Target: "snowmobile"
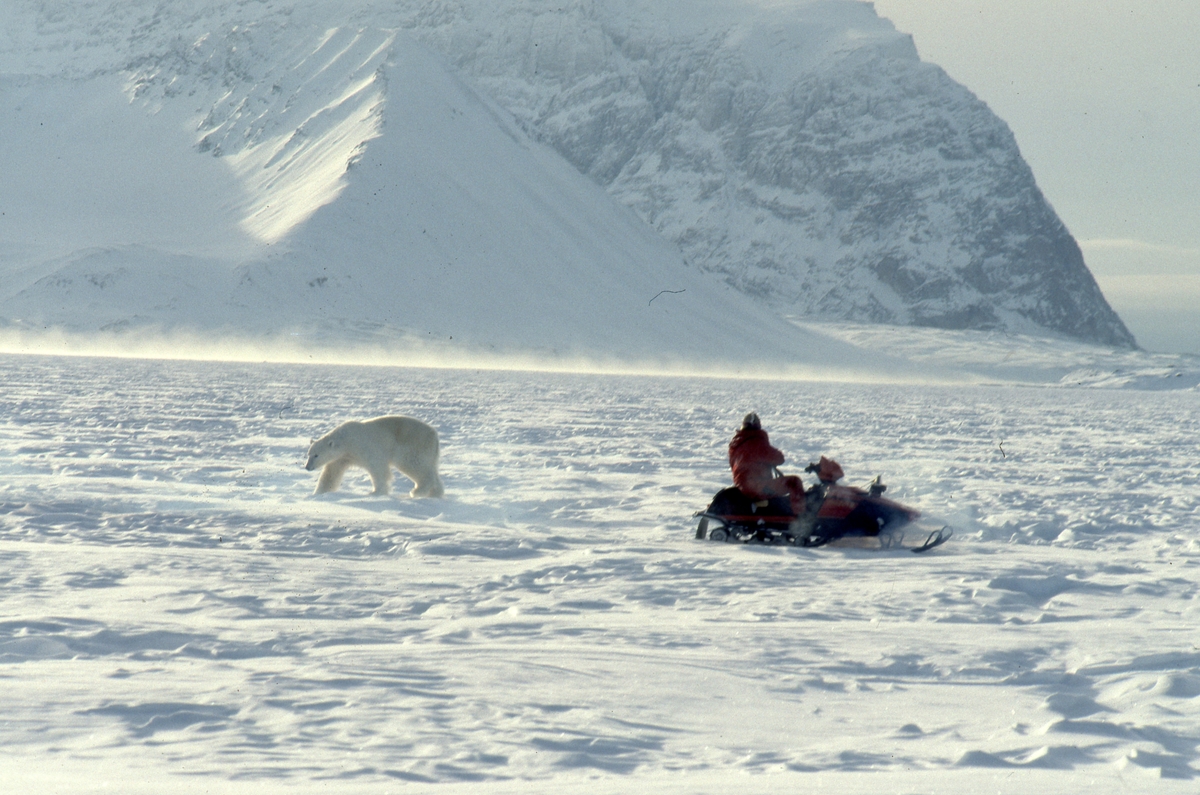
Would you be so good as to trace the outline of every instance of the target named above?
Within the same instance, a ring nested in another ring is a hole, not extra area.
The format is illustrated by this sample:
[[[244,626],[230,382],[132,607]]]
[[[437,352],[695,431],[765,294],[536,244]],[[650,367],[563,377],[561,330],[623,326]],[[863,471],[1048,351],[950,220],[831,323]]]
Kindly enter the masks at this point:
[[[706,509],[695,514],[699,519],[695,538],[727,542],[779,544],[815,547],[838,541],[840,545],[888,549],[909,549],[914,552],[923,552],[944,544],[954,533],[948,526],[921,525],[918,511],[882,496],[887,489],[880,475],[865,489],[837,484],[842,476],[841,466],[823,457],[821,462],[810,464],[804,471],[817,474],[819,481],[805,492],[806,509],[803,515],[793,513],[787,496],[756,502],[732,485],[719,491]]]

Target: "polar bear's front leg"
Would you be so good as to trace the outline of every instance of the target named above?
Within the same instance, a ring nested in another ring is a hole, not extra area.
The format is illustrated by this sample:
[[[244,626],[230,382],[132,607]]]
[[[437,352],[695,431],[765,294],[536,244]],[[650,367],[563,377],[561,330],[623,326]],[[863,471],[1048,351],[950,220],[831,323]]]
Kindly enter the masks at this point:
[[[333,491],[338,489],[345,473],[351,462],[349,457],[343,457],[327,464],[323,468],[315,492],[317,494]]]
[[[374,488],[372,494],[375,495],[386,495],[390,493],[390,487],[392,476],[389,463],[385,462],[382,466],[375,464],[368,466],[367,469]]]

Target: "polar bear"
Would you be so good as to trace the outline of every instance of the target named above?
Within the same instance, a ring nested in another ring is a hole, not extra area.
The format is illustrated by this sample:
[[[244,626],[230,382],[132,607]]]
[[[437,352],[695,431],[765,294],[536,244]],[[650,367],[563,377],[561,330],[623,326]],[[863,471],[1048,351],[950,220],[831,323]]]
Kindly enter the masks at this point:
[[[382,416],[362,422],[348,421],[311,444],[308,452],[307,471],[323,468],[315,492],[319,494],[338,489],[346,469],[351,466],[363,467],[369,472],[374,488],[373,495],[389,494],[393,466],[416,483],[410,493],[410,497],[441,497],[445,493],[438,473],[439,443],[437,431],[425,423],[407,416]]]

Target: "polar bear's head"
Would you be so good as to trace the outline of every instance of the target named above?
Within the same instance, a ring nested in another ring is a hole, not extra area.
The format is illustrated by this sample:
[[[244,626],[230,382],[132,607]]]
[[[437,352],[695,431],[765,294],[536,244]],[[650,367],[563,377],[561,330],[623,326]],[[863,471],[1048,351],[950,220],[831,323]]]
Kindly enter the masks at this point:
[[[341,434],[335,430],[312,443],[308,451],[308,457],[306,469],[310,471],[320,468],[340,457],[342,453],[342,443]]]

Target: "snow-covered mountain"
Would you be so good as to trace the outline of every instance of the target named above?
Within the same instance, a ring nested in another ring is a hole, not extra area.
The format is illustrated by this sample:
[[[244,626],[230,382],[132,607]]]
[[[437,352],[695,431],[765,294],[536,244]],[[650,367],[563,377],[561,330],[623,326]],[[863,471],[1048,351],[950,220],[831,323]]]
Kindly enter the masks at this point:
[[[629,0],[512,4],[458,0],[420,4],[405,22],[438,46],[531,129],[684,250],[692,262],[786,313],[959,329],[1050,330],[1091,342],[1132,347],[1133,338],[1102,296],[1074,240],[1044,199],[1006,124],[938,67],[920,61],[910,37],[899,33],[867,3],[827,0],[787,3],[640,3]]]
[[[213,8],[188,18],[177,5],[158,10],[141,55],[132,57],[128,40],[107,46],[106,35],[147,29],[127,6],[110,8],[115,21],[86,40],[92,56],[40,34],[33,41],[67,53],[53,74],[6,74],[6,134],[19,155],[9,163],[8,196],[43,200],[11,203],[5,218],[7,272],[1,309],[10,329],[126,332],[127,339],[140,330],[339,344],[374,344],[438,359],[466,354],[532,355],[550,359],[744,367],[773,362],[786,368],[811,360],[876,369],[878,360],[757,310],[751,299],[689,267],[671,245],[545,145],[531,141],[507,113],[462,81],[438,54],[396,29],[324,27],[325,16],[269,15],[241,28],[242,9]]]
[[[1109,344],[1132,345],[1132,339],[1102,298],[1070,237],[1041,197],[1003,122],[935,67],[918,62],[910,42],[861,2],[801,3],[770,9],[739,2],[675,3],[411,2],[249,0],[239,4],[97,0],[64,4],[19,0],[0,10],[0,185],[0,317],[9,329],[124,330],[147,328],[362,339],[595,358],[880,364],[859,350],[786,323],[778,315],[801,314],[929,325],[1048,331]]]

